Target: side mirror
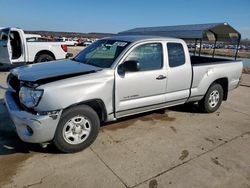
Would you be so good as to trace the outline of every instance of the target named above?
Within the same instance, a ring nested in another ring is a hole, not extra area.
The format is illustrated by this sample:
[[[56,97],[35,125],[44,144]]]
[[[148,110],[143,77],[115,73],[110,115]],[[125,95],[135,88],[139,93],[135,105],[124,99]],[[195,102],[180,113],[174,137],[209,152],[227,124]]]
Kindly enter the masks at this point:
[[[127,60],[129,61],[125,61],[123,64],[123,67],[126,73],[127,72],[135,72],[140,70],[140,65],[138,61],[134,60]]]
[[[128,60],[130,61],[125,61],[125,62],[119,65],[118,70],[118,74],[123,75],[126,73],[124,72],[135,72],[140,70],[140,65],[138,61],[134,60]]]

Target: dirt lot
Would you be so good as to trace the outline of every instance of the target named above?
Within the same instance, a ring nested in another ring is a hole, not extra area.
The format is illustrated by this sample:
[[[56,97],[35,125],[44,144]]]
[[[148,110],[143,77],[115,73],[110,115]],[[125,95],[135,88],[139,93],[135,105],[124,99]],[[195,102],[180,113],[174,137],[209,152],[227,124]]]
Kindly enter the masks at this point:
[[[231,92],[228,99],[216,113],[210,114],[200,114],[195,105],[185,105],[126,118],[114,123],[105,124],[101,129],[97,139],[87,150],[74,154],[59,154],[53,146],[43,149],[38,145],[21,142],[11,128],[12,124],[2,100],[4,91],[0,89],[0,187],[95,187],[105,187],[109,188],[130,187],[144,188],[187,187],[250,187],[250,99],[250,75],[244,75],[242,85],[238,89]],[[0,82],[2,86],[7,73],[1,72],[0,77]]]
[[[68,52],[73,54],[74,56],[78,54],[79,52],[85,48],[85,47],[78,46],[76,47],[68,47]]]

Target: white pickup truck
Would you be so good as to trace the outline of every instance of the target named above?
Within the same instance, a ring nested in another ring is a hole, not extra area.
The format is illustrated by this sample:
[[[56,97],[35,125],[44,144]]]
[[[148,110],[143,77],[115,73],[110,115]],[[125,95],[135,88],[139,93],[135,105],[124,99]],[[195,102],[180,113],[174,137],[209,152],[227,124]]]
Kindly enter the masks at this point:
[[[20,64],[33,63],[42,62],[61,59],[65,59],[67,56],[67,47],[64,43],[58,42],[46,42],[28,41],[26,40],[27,36],[22,29],[14,28],[2,28],[0,31],[0,64]]]
[[[94,141],[98,133],[100,122],[113,121],[122,117],[191,102],[198,102],[201,109],[205,112],[210,113],[216,111],[223,101],[227,99],[229,91],[236,88],[239,84],[242,70],[242,62],[225,59],[190,56],[186,43],[180,39],[144,36],[116,36],[99,40],[83,50],[73,60],[56,61],[52,63],[41,63],[12,69],[7,79],[8,87],[5,96],[5,103],[15,124],[17,133],[22,140],[26,142],[47,144],[52,141],[62,152],[75,152],[84,149]]]

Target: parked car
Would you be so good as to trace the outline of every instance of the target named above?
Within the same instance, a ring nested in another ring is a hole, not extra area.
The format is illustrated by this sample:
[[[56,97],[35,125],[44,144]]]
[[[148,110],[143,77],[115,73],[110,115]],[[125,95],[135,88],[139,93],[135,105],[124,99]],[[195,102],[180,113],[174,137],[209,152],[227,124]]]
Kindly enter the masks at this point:
[[[25,35],[23,29],[13,28],[5,28],[0,30],[0,63],[5,64],[14,64],[35,63],[42,62],[60,59],[65,59],[67,56],[67,46],[62,43],[58,42],[48,42],[28,41],[26,40],[28,35]]]
[[[13,69],[7,78],[8,88],[5,95],[5,102],[16,128],[17,133],[23,141],[43,144],[54,143],[57,148],[63,152],[77,152],[89,146],[96,138],[98,134],[100,123],[116,120],[126,116],[196,101],[204,113],[214,113],[220,106],[223,100],[227,100],[229,90],[236,89],[239,84],[242,71],[242,62],[227,59],[190,56],[187,45],[183,40],[170,38],[143,36],[117,36],[99,40],[83,50],[74,59],[57,61],[50,63],[36,64]]]
[[[83,44],[83,46],[88,46],[92,44],[92,41],[85,41]]]
[[[64,37],[63,37],[58,40],[62,42],[63,42],[68,46],[77,46],[78,45],[78,41],[74,41],[74,40]]]
[[[92,44],[93,42],[89,40],[79,40],[78,45],[79,46],[85,46],[86,47]]]

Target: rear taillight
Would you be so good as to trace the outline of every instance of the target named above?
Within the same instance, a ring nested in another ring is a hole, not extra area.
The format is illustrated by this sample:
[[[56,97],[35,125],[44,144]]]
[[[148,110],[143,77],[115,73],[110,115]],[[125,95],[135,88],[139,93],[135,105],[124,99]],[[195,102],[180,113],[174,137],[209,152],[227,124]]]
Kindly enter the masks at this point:
[[[61,45],[61,47],[66,53],[68,50],[67,45],[63,45],[65,44]]]

